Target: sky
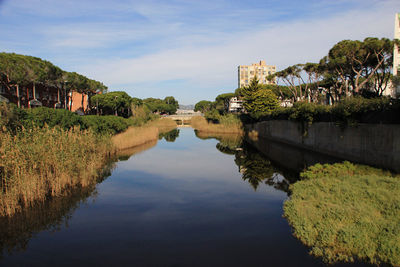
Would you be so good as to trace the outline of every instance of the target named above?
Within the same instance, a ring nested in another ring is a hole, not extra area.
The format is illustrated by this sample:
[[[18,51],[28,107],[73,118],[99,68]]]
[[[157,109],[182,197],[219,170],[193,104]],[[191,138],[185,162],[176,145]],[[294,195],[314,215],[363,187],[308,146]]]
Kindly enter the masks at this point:
[[[237,65],[248,65],[264,60],[270,65],[275,65],[280,70],[297,63],[317,62],[326,55],[333,45],[344,39],[361,40],[367,37],[393,38],[395,13],[400,11],[400,0],[394,0],[229,0],[148,0],[144,1],[134,0],[0,0],[0,51],[36,56],[49,61],[67,71],[75,71],[88,77],[103,82],[112,91],[125,91],[131,96],[140,98],[173,96],[182,104],[194,104],[201,100],[214,100],[218,94],[234,91],[237,87]]]

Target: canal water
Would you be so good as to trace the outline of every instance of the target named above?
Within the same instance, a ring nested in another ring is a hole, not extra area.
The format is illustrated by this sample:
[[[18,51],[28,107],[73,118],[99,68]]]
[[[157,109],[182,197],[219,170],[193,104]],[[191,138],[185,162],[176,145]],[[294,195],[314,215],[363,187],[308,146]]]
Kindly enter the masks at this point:
[[[192,128],[183,128],[162,136],[158,142],[127,152],[111,165],[97,185],[87,188],[74,190],[68,196],[53,199],[12,218],[0,218],[1,250],[0,265],[5,266],[323,266],[322,262],[308,255],[308,249],[292,236],[291,229],[283,215],[282,204],[288,197],[287,189],[289,182],[296,178],[296,173],[279,167],[270,160],[248,147],[238,137],[226,136],[211,137],[204,135],[197,135]]]

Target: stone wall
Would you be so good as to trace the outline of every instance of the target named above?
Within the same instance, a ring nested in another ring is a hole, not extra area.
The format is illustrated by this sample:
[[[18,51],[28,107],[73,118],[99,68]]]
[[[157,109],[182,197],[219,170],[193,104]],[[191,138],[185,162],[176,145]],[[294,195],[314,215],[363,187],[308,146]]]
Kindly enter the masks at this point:
[[[318,123],[314,123],[305,128],[300,123],[289,121],[266,121],[250,125],[246,125],[246,132],[253,131],[258,132],[258,138],[264,138],[281,142],[346,160],[379,167],[392,170],[396,172],[400,173],[400,125],[378,124],[359,124],[355,126],[340,127],[334,123],[322,122]]]

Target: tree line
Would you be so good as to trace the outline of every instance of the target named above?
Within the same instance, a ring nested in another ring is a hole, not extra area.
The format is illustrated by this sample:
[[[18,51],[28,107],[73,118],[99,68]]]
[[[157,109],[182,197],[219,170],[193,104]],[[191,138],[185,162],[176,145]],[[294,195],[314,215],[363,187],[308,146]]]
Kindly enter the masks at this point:
[[[386,38],[381,39],[369,37],[362,41],[356,40],[344,40],[337,43],[329,50],[328,55],[324,57],[317,63],[306,63],[292,65],[267,77],[269,81],[276,81],[276,84],[259,84],[256,76],[247,87],[238,88],[232,93],[219,94],[214,101],[202,100],[195,105],[195,110],[211,115],[226,113],[230,98],[237,97],[244,101],[243,105],[248,113],[266,115],[279,106],[279,100],[282,105],[292,105],[296,102],[301,102],[333,104],[351,96],[361,96],[365,98],[382,97],[392,82],[395,87],[399,79],[391,74],[393,63],[393,53],[394,45],[398,40],[393,41]]]
[[[114,92],[110,92],[103,94],[99,94],[95,95],[90,98],[91,108],[95,112],[100,115],[114,115],[126,117],[134,116],[137,108],[141,108],[140,112],[160,114],[160,115],[167,114],[174,114],[178,110],[179,104],[177,100],[172,96],[168,96],[163,99],[153,98],[140,99],[135,97],[130,97],[126,92],[120,91],[116,91]]]
[[[50,62],[37,57],[2,52],[0,55],[0,84],[10,91],[14,88],[18,91],[33,84],[40,84],[46,87],[57,88],[65,94],[72,91],[75,91],[82,94],[82,107],[84,100],[84,94],[89,96],[89,106],[92,112],[104,115],[119,115],[124,117],[128,117],[132,115],[132,107],[145,105],[147,112],[162,114],[174,114],[179,106],[177,99],[169,95],[163,99],[153,98],[142,99],[131,97],[125,92],[120,91],[107,93],[107,87],[101,82],[93,80],[75,72],[67,72],[56,66]]]
[[[33,84],[40,84],[46,87],[54,87],[67,92],[74,91],[81,93],[81,94],[92,95],[98,92],[107,92],[107,87],[101,82],[90,79],[82,75],[75,72],[67,72],[56,66],[50,62],[37,57],[23,55],[12,53],[1,52],[0,55],[0,84],[10,91],[13,86],[18,90]]]
[[[381,39],[369,37],[363,41],[355,40],[343,40],[334,45],[329,51],[328,55],[324,57],[317,63],[296,64],[274,74],[267,78],[272,79],[276,79],[278,83],[284,84],[285,88],[281,87],[277,88],[278,96],[282,99],[290,99],[294,102],[304,100],[311,102],[320,102],[322,93],[328,97],[329,101],[333,103],[349,96],[381,97],[388,88],[393,77],[391,73],[393,62],[393,51],[395,42],[386,38]]]

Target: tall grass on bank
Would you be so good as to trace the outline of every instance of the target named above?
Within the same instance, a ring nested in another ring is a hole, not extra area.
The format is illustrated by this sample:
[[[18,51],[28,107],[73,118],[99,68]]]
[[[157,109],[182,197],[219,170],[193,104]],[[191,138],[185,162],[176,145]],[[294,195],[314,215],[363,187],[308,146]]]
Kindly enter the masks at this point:
[[[333,263],[339,261],[352,262],[356,260],[362,260],[376,265],[385,264],[400,266],[400,177],[393,177],[390,173],[370,167],[345,162],[341,164],[325,165],[317,164],[301,174],[302,180],[290,186],[292,193],[291,198],[284,203],[284,213],[294,231],[294,235],[311,248],[310,253],[323,259],[326,263]]]
[[[232,115],[227,115],[225,116],[221,116],[219,120],[219,124],[211,123],[207,122],[207,121],[204,117],[198,116],[194,117],[191,119],[191,123],[192,127],[201,132],[216,133],[227,133],[238,134],[242,135],[243,133],[243,127],[241,122],[236,116]]]
[[[134,127],[129,127],[126,131],[119,134],[113,136],[111,139],[115,149],[118,151],[125,149],[131,148],[137,146],[150,142],[158,140],[159,134],[162,133],[167,132],[175,128],[176,128],[176,124],[173,120],[167,119],[159,119],[157,120],[151,121],[146,124],[142,126]]]
[[[44,127],[42,128],[34,127],[30,129],[22,129],[14,134],[7,131],[0,131],[0,176],[1,180],[0,211],[0,216],[11,215],[25,207],[33,205],[37,201],[43,201],[50,197],[62,195],[66,188],[76,186],[86,186],[92,183],[97,177],[98,172],[104,164],[112,145],[108,136],[95,135],[92,131],[83,131],[79,129],[63,130],[57,127],[53,128]]]

